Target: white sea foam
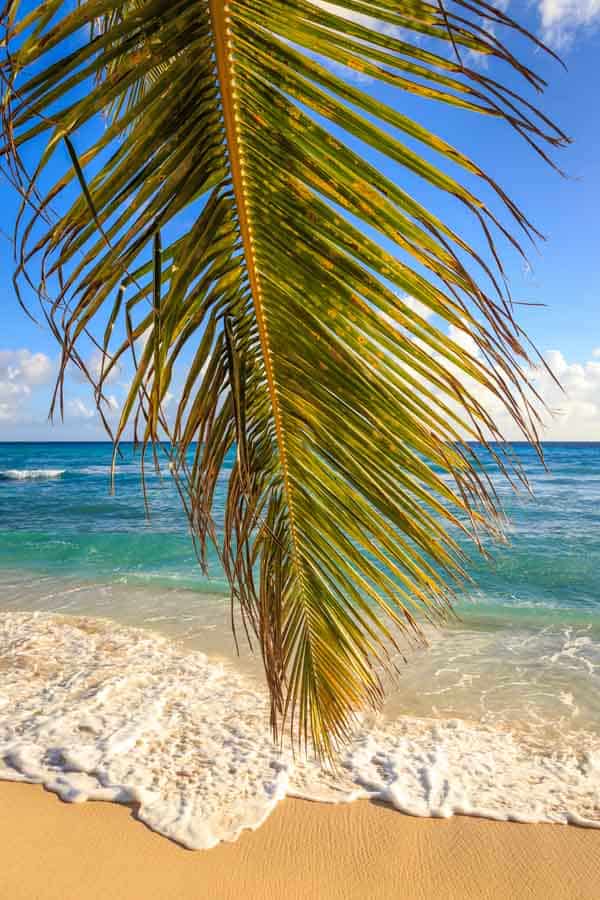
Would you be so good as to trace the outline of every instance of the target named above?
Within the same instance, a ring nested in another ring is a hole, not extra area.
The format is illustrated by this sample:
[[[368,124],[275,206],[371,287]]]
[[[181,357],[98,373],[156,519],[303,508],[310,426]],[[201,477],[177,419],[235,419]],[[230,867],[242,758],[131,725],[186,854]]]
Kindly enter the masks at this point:
[[[64,469],[10,469],[0,471],[0,480],[19,480],[42,479],[49,479],[61,477],[65,471]]]
[[[288,750],[278,751],[269,738],[267,701],[263,690],[248,677],[197,652],[188,653],[165,637],[98,619],[61,617],[36,613],[2,613],[0,623],[0,779],[40,782],[69,802],[97,799],[137,803],[139,818],[155,830],[191,848],[208,848],[223,840],[235,840],[244,828],[257,828],[285,795],[329,802],[346,802],[359,797],[375,797],[408,814],[423,816],[479,815],[497,819],[584,824],[600,828],[600,740],[580,732],[559,749],[511,732],[455,719],[438,720],[406,717],[365,721],[351,744],[341,752],[338,774],[330,774],[311,761],[294,761]]]
[[[83,475],[99,475],[109,477],[113,472],[113,468],[110,463],[105,465],[89,465],[73,469],[73,473]],[[137,462],[124,464],[122,463],[116,465],[114,468],[115,475],[126,474],[136,474],[141,475],[141,465]],[[153,468],[149,466],[146,472],[146,477],[150,477],[156,474]]]
[[[60,478],[68,470],[62,469],[38,468],[40,469],[12,469],[0,470],[0,480],[23,480]],[[79,475],[89,475],[110,477],[112,470],[111,465],[91,465],[70,469],[68,474]],[[117,465],[115,469],[115,475],[128,474],[141,474],[139,463]],[[146,473],[147,478],[157,474],[151,468]],[[163,475],[167,472],[165,468]]]

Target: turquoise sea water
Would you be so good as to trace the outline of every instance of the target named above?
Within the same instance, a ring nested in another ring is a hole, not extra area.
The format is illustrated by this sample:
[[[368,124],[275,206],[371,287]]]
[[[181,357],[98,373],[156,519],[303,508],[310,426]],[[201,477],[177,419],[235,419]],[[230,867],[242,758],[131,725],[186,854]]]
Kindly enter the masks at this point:
[[[184,513],[167,467],[160,476],[147,466],[148,518],[142,499],[139,457],[130,445],[124,445],[116,469],[116,492],[111,497],[109,479],[112,449],[109,443],[51,444],[0,444],[0,583],[4,584],[0,609],[24,609],[111,617],[123,623],[159,628],[173,636],[188,638],[194,646],[215,647],[227,655],[234,652],[230,635],[227,585],[215,557],[208,578],[201,573],[194,554]],[[485,676],[498,678],[498,667],[508,668],[523,656],[528,665],[536,665],[536,655],[548,658],[560,650],[572,631],[590,638],[594,653],[600,642],[600,444],[546,444],[544,468],[533,448],[521,444],[514,447],[533,494],[515,492],[489,461],[488,467],[506,514],[508,544],[490,545],[491,561],[470,548],[472,584],[465,585],[457,608],[461,620],[450,627],[451,641],[470,640],[472,662],[483,639],[487,640],[486,671],[472,679],[473,697],[463,690],[461,713],[469,712]],[[411,703],[421,709],[416,690],[425,669],[431,678],[448,652],[448,639],[436,653],[438,635],[433,634],[433,651],[420,657],[421,663],[405,670],[402,698],[406,698],[413,671],[416,682]],[[216,496],[216,518],[222,510],[228,475],[227,465],[221,474]],[[588,709],[587,720],[593,721],[598,712],[594,698],[581,697],[580,709]],[[581,666],[579,689],[585,695],[585,677],[597,672],[588,658]],[[523,639],[525,650],[517,655],[513,642]]]
[[[194,556],[183,511],[168,470],[160,478],[148,467],[149,519],[142,503],[139,461],[131,445],[125,445],[117,466],[116,493],[109,496],[110,444],[0,444],[0,569],[104,583],[187,588],[210,594],[226,593],[226,584],[214,558],[209,579],[202,576]],[[474,552],[470,571],[477,585],[467,593],[481,615],[489,611],[499,616],[520,609],[545,619],[550,609],[566,619],[593,619],[600,611],[600,444],[546,444],[546,472],[532,448],[518,444],[515,449],[535,495],[515,494],[499,475],[493,477],[508,518],[508,545],[492,547],[493,561],[479,560]],[[228,472],[224,469],[216,496],[217,517],[222,508]]]
[[[0,723],[0,777],[41,781],[67,799],[136,799],[144,822],[190,846],[204,847],[258,824],[284,794],[331,800],[373,795],[415,815],[450,815],[456,812],[541,821],[600,823],[600,444],[546,444],[546,470],[530,447],[514,447],[534,494],[516,493],[488,466],[507,517],[507,544],[493,546],[491,562],[471,551],[471,583],[463,587],[457,608],[458,618],[442,629],[428,632],[428,647],[407,649],[397,682],[387,683],[388,700],[382,717],[365,719],[342,762],[345,783],[331,782],[311,763],[283,761],[271,744],[260,663],[245,650],[237,657],[230,629],[230,609],[226,583],[214,558],[209,579],[200,572],[171,475],[148,472],[149,519],[142,500],[139,460],[127,444],[117,466],[116,495],[109,494],[110,444],[0,444]],[[217,517],[223,503],[228,472],[223,470],[216,495]]]
[[[195,559],[183,510],[168,468],[158,477],[154,472],[148,456],[147,482],[148,516],[143,503],[139,455],[134,454],[132,445],[124,445],[116,469],[116,491],[111,497],[109,477],[113,448],[109,443],[49,444],[0,444],[0,567],[28,570],[35,573],[112,582],[171,584],[225,592],[226,586],[214,562],[214,580],[203,579]],[[217,493],[217,506],[222,500],[227,474],[224,469],[221,480],[222,491]]]

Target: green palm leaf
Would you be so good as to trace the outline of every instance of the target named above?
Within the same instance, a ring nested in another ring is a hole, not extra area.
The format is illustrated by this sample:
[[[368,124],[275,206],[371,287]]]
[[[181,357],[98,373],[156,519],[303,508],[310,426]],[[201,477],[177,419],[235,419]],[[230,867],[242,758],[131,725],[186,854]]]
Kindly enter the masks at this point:
[[[221,557],[246,628],[258,637],[272,699],[273,728],[287,720],[294,734],[326,754],[346,733],[359,709],[382,702],[381,674],[401,633],[419,635],[421,621],[443,617],[462,564],[453,530],[497,529],[493,494],[467,441],[503,437],[476,396],[484,388],[504,406],[526,439],[536,440],[536,411],[526,398],[527,353],[505,289],[495,234],[515,245],[535,231],[521,211],[475,162],[402,111],[404,98],[414,96],[465,112],[503,119],[542,155],[567,140],[530,102],[467,62],[476,52],[501,60],[535,90],[543,81],[481,24],[481,18],[514,33],[520,26],[480,0],[441,3],[416,0],[284,0],[84,0],[75,8],[62,0],[47,0],[26,14],[14,0],[4,10],[4,156],[24,200],[17,225],[20,249],[16,282],[36,284],[46,318],[64,349],[56,402],[62,402],[62,379],[69,359],[86,370],[80,343],[99,331],[104,360],[95,396],[102,411],[104,381],[126,353],[134,352],[135,372],[114,438],[117,444],[130,422],[144,446],[168,438],[172,462],[201,558],[217,533],[212,510],[216,481],[228,449],[238,448],[229,483]],[[483,230],[491,258],[483,259],[453,228],[401,186],[419,181],[467,207]],[[175,416],[167,420],[163,404],[182,358],[188,362]],[[462,329],[478,348],[476,355],[449,338],[448,325]],[[396,95],[392,106],[375,97],[370,86],[379,82]],[[24,162],[27,145],[44,146],[30,174]],[[392,180],[374,160],[386,159],[399,174]],[[62,174],[49,183],[62,158]]]

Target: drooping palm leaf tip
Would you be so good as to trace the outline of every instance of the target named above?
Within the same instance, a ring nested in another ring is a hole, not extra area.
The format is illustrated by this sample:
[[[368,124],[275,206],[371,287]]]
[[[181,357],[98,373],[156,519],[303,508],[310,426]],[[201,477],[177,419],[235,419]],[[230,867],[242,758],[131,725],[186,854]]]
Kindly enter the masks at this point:
[[[22,194],[15,284],[36,286],[46,319],[62,345],[62,366],[54,402],[62,406],[63,378],[70,359],[94,382],[98,407],[105,414],[104,381],[127,353],[133,353],[135,372],[114,438],[117,443],[130,423],[144,446],[165,437],[202,562],[210,539],[216,540],[245,628],[258,637],[272,700],[273,728],[287,721],[294,735],[326,755],[346,735],[359,709],[381,704],[383,672],[399,636],[418,635],[421,620],[442,617],[462,560],[451,531],[496,527],[494,495],[468,442],[503,438],[478,397],[486,389],[528,440],[536,441],[536,414],[526,382],[527,354],[505,285],[496,239],[519,246],[535,232],[522,212],[475,162],[402,111],[422,97],[423,118],[445,105],[455,107],[460,134],[471,113],[503,120],[541,155],[567,138],[514,87],[541,90],[544,82],[496,35],[536,41],[501,11],[479,0],[443,3],[417,0],[203,0],[84,0],[77,5],[59,0],[32,5],[12,1],[4,9],[3,65],[4,169]],[[415,199],[421,183],[448,208],[466,208],[481,227],[489,252],[480,256],[450,225]],[[222,540],[212,514],[216,480],[232,445],[237,457],[229,482]],[[187,361],[175,416],[167,417],[163,405],[180,357]],[[91,338],[104,353],[99,377],[86,365],[82,349]],[[483,56],[504,63],[508,86],[478,62]],[[458,342],[447,337],[451,325],[472,340]]]

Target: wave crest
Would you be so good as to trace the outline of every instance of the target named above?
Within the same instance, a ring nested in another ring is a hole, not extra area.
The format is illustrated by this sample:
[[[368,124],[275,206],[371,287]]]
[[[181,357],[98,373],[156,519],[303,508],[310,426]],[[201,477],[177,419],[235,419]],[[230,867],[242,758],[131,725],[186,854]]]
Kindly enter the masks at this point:
[[[35,480],[60,478],[64,473],[65,469],[9,469],[0,471],[0,480]]]

